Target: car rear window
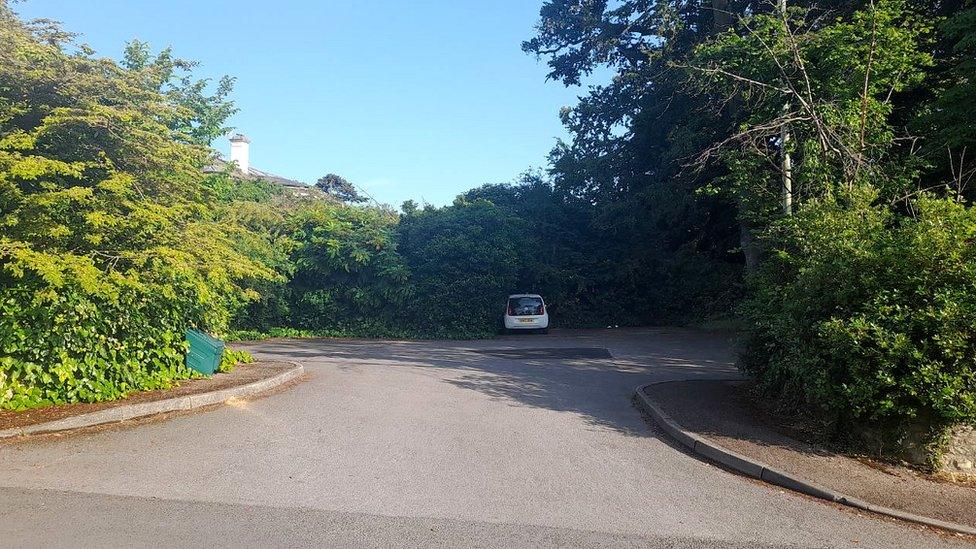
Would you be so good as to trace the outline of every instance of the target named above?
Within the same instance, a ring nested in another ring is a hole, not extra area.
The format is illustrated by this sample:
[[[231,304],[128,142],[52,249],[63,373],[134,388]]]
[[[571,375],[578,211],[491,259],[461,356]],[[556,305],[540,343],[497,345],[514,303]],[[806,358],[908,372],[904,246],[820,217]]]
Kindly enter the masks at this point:
[[[518,298],[509,298],[508,311],[509,316],[524,316],[539,315],[543,314],[543,303],[541,299],[537,297],[518,297]]]

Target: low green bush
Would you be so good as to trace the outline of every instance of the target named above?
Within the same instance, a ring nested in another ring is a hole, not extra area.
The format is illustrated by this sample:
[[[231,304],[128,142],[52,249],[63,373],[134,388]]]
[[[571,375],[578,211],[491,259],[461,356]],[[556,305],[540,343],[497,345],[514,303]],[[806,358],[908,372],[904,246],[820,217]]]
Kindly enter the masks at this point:
[[[239,364],[248,364],[254,361],[253,357],[247,351],[234,349],[226,345],[222,354],[220,363],[217,372],[224,373],[230,372]]]
[[[933,437],[947,425],[976,419],[976,210],[950,200],[924,197],[909,204],[909,215],[893,212],[886,206],[871,205],[875,195],[868,193],[843,207],[833,202],[810,203],[775,229],[771,244],[773,251],[759,274],[751,281],[752,293],[742,307],[749,325],[742,364],[746,371],[756,376],[763,391],[786,404],[814,411],[835,435],[855,426],[871,426],[896,435],[910,425],[928,427]]]
[[[178,381],[195,375],[184,364],[186,345],[183,336],[188,320],[195,317],[192,304],[198,300],[193,287],[172,279],[167,285],[149,284],[121,275],[105,275],[96,285],[90,286],[68,273],[59,283],[46,283],[36,279],[5,287],[0,292],[0,366],[0,408],[21,409],[36,406],[74,402],[92,402],[120,398],[133,391],[169,388]]]

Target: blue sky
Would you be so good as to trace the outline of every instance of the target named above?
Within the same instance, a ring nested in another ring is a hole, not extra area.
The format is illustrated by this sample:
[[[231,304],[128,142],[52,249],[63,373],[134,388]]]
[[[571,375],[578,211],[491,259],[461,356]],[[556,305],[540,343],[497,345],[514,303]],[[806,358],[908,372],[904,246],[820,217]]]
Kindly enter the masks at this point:
[[[557,82],[545,82],[545,63],[521,52],[520,42],[532,36],[542,0],[414,0],[276,0],[103,0],[99,1],[30,0],[12,5],[25,18],[55,18],[103,55],[119,57],[124,42],[135,37],[159,48],[172,44],[176,55],[201,61],[200,75],[217,77],[227,74],[238,77],[234,98],[241,111],[230,123],[251,138],[251,163],[256,167],[309,182],[329,172],[340,173],[384,202],[396,205],[409,198],[438,205],[448,203],[460,192],[483,183],[510,181],[527,168],[544,166],[557,137],[566,136],[558,118],[559,107],[575,104],[583,89],[567,89]],[[214,145],[226,153],[227,143],[223,138]]]

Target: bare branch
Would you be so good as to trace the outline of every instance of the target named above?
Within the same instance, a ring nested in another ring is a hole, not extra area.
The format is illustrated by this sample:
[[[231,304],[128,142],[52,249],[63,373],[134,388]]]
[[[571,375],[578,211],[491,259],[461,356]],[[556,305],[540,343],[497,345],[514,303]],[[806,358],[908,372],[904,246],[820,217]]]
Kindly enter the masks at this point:
[[[865,146],[867,119],[868,97],[871,73],[877,42],[877,31],[876,27],[877,23],[877,17],[875,11],[874,0],[870,0],[869,4],[872,14],[871,42],[865,72],[861,101],[861,113],[859,132],[859,153],[855,170],[855,178],[859,172],[861,167]]]
[[[736,81],[759,87],[774,90],[784,94],[788,94],[792,93],[790,89],[770,84],[753,79],[716,67],[702,67],[690,65],[684,65],[684,67],[711,75],[723,75]]]

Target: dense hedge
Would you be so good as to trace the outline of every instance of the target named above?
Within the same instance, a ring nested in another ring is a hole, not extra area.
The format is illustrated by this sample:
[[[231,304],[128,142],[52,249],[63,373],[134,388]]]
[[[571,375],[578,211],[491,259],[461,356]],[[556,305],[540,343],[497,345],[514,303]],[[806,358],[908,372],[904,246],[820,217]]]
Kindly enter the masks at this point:
[[[237,309],[256,296],[254,288],[277,278],[271,236],[236,221],[234,205],[221,192],[224,176],[203,174],[211,153],[207,140],[225,131],[218,124],[232,111],[223,98],[224,84],[214,97],[178,69],[190,66],[165,52],[153,59],[138,42],[129,47],[123,64],[94,57],[86,48],[74,49],[56,28],[24,26],[0,0],[0,190],[0,408],[21,408],[53,403],[113,399],[135,390],[167,387],[194,374],[184,366],[184,332],[190,327],[221,333]]]
[[[14,408],[79,401],[90,402],[118,398],[133,390],[144,390],[170,387],[174,381],[191,375],[184,365],[186,347],[182,336],[189,319],[196,316],[178,305],[193,302],[192,289],[175,283],[146,285],[124,277],[110,276],[114,280],[98,282],[98,288],[86,288],[77,280],[64,280],[57,284],[21,283],[0,290],[0,313],[4,318],[0,341],[3,377],[0,381],[0,407]]]
[[[234,318],[235,337],[253,337],[262,333],[431,338],[489,337],[497,332],[509,293],[538,292],[546,298],[552,320],[559,327],[603,327],[685,322],[731,309],[739,267],[735,262],[717,263],[683,247],[666,259],[658,249],[637,255],[627,243],[608,243],[586,203],[537,176],[526,176],[516,185],[486,185],[462,194],[449,206],[417,208],[408,203],[400,215],[386,209],[315,199],[252,200],[253,207],[271,209],[283,215],[265,230],[281,235],[278,245],[288,258],[279,262],[279,280],[261,289],[261,297]]]
[[[757,378],[767,394],[800,409],[814,410],[837,435],[857,425],[875,425],[897,434],[909,425],[931,428],[934,436],[942,427],[963,421],[976,421],[976,242],[976,210],[950,200],[927,197],[912,202],[913,216],[895,216],[887,207],[871,205],[869,194],[855,208],[830,202],[812,203],[779,226],[772,246],[775,251],[752,284],[752,293],[743,308],[750,327],[742,365]]]

